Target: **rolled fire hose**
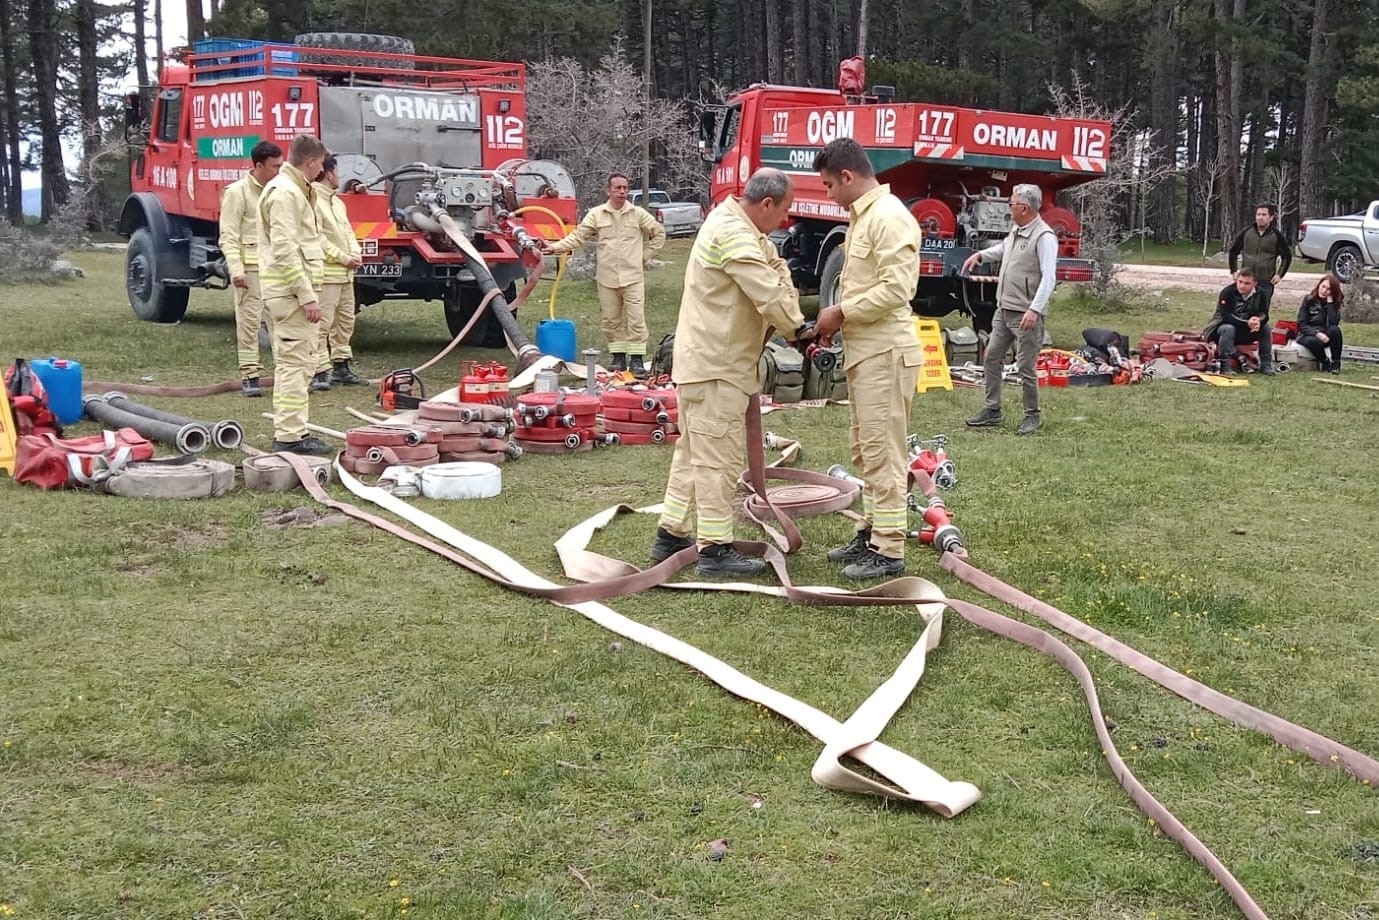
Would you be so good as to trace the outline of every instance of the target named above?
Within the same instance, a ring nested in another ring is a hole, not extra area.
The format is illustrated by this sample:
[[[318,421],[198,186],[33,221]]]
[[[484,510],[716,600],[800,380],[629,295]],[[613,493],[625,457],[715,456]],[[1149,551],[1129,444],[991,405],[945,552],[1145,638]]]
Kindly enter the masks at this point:
[[[180,425],[151,418],[111,406],[101,396],[86,396],[83,401],[84,413],[104,425],[117,428],[126,427],[133,428],[146,438],[173,446],[181,452],[186,454],[203,452],[212,442],[209,429],[198,423]]]
[[[213,440],[216,446],[222,449],[231,450],[237,449],[243,440],[244,432],[239,423],[233,420],[225,419],[213,423],[195,419],[141,404],[130,400],[120,391],[112,391],[105,394],[102,398],[112,407],[157,420],[179,425],[199,425],[209,428]]]
[[[127,464],[115,475],[101,482],[97,491],[128,498],[153,499],[193,499],[219,497],[233,490],[235,483],[234,465],[222,461],[195,457],[183,457],[188,462],[138,461]]]
[[[247,490],[259,492],[284,492],[296,489],[301,484],[296,470],[278,454],[263,454],[246,458],[242,463],[243,482]],[[309,456],[302,458],[318,483],[323,486],[329,484],[331,464],[329,458]]]

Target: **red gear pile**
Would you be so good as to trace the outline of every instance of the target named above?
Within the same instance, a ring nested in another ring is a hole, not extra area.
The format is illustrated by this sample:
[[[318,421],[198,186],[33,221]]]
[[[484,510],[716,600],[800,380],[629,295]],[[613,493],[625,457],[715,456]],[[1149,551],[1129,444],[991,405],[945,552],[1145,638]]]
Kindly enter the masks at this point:
[[[507,439],[511,429],[511,411],[500,406],[489,404],[456,404],[428,401],[420,403],[414,425],[439,434],[440,462],[484,462],[500,464],[516,454]]]
[[[438,429],[429,429],[413,426],[371,425],[351,429],[346,432],[346,449],[340,460],[341,465],[350,472],[361,475],[379,475],[391,465],[425,466],[440,462],[439,446],[443,433]]]
[[[616,444],[650,444],[669,443],[678,439],[678,392],[672,387],[649,388],[645,387],[609,389],[602,394],[603,431],[617,438]]]
[[[596,444],[610,443],[595,431],[600,401],[583,392],[533,392],[518,397],[514,417],[516,425],[512,440],[525,451],[536,453],[552,453],[556,454],[586,452]]]

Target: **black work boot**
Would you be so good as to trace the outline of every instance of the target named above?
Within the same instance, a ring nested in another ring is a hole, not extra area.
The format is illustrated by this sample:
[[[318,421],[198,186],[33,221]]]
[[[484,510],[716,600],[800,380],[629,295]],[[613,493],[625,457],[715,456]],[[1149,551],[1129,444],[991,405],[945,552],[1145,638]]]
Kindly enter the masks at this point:
[[[1260,359],[1259,372],[1265,376],[1276,376],[1276,369],[1272,359]]]
[[[904,560],[885,556],[869,546],[860,557],[842,569],[844,577],[859,581],[885,577],[895,577],[904,574]]]
[[[328,391],[331,387],[330,372],[326,371],[320,371],[314,375],[309,384],[309,391],[313,392],[324,391]]]
[[[870,529],[856,531],[853,539],[846,544],[829,549],[826,554],[828,560],[834,562],[854,562],[867,550],[872,533]]]
[[[617,372],[626,371],[628,367],[627,362],[627,357],[626,353],[615,353],[612,353],[612,371]]]
[[[629,356],[630,363],[628,368],[636,377],[644,377],[648,374],[644,362],[644,356],[635,354]]]
[[[286,452],[299,454],[320,455],[330,455],[336,453],[335,449],[325,442],[313,436],[307,436],[297,441],[286,442],[275,439],[272,442],[272,450],[276,452]]]
[[[242,396],[249,398],[263,397],[263,391],[261,387],[259,377],[242,378],[241,387]]]
[[[978,414],[966,420],[965,424],[970,427],[981,427],[998,426],[1002,424],[1003,420],[1003,416],[1001,410],[984,407]]]
[[[694,545],[696,541],[693,536],[678,536],[669,532],[664,528],[658,528],[650,553],[651,559],[658,563],[663,561],[678,552]]]
[[[368,385],[368,380],[356,374],[351,368],[349,359],[334,361],[330,379],[332,384],[336,384],[349,386]]]
[[[702,577],[753,576],[760,574],[765,568],[765,561],[744,556],[732,544],[713,544],[702,549],[696,568],[697,574]]]
[[[1235,371],[1230,358],[1218,359],[1216,372],[1225,376],[1237,376],[1237,372]]]

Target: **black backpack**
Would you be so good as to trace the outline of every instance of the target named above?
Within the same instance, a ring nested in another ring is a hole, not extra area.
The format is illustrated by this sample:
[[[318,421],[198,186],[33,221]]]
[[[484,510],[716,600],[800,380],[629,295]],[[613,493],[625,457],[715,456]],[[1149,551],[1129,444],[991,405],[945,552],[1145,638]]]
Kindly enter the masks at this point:
[[[662,338],[655,349],[652,360],[651,369],[652,374],[658,376],[663,375],[669,377],[672,372],[672,365],[675,334],[670,332]]]

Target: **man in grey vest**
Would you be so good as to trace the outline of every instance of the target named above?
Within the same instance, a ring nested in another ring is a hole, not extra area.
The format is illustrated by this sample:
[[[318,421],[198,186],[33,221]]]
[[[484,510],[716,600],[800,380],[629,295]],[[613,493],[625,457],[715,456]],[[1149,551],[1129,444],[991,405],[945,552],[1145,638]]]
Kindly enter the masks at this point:
[[[1036,363],[1045,336],[1045,314],[1056,280],[1058,242],[1055,233],[1038,215],[1043,200],[1040,187],[1030,184],[1016,184],[1010,195],[1010,208],[1014,226],[1004,240],[969,256],[962,268],[968,274],[978,265],[997,263],[1001,265],[996,295],[997,303],[984,361],[985,407],[965,423],[972,427],[999,426],[1002,422],[1001,396],[1004,361],[1012,342],[1017,342],[1017,364],[1022,388],[1024,416],[1016,435],[1033,434],[1041,425]]]

